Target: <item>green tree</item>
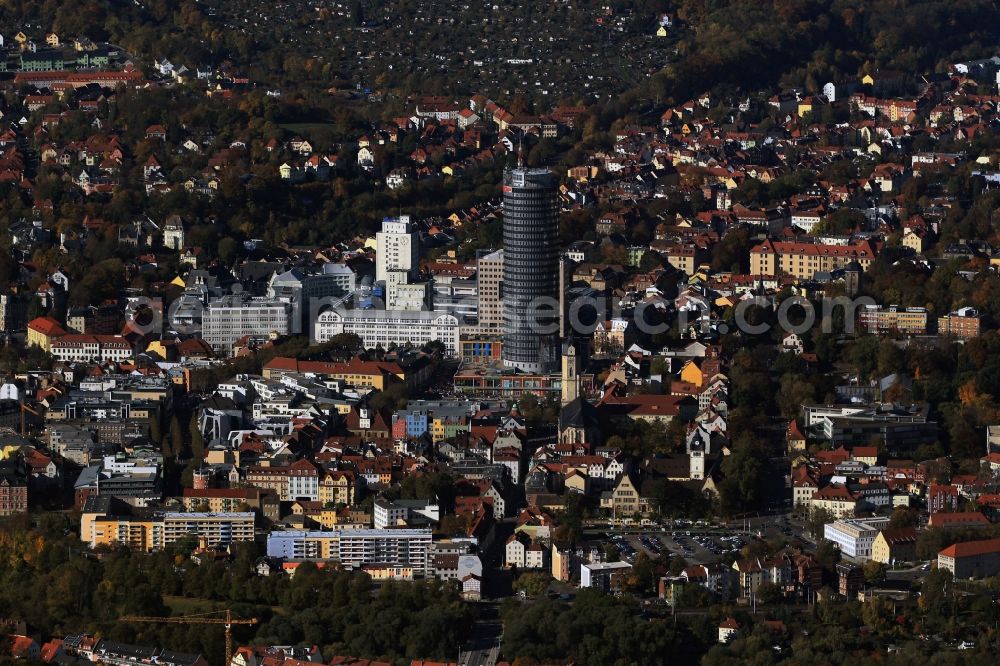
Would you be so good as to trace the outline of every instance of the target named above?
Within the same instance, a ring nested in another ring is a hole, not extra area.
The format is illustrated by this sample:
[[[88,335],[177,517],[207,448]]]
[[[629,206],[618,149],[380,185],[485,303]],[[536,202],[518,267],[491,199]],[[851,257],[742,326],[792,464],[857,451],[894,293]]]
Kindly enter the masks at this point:
[[[720,487],[721,510],[730,515],[739,510],[743,511],[755,508],[764,498],[764,486],[766,478],[766,460],[762,453],[750,447],[739,447],[722,461],[722,471],[724,479]]]
[[[756,592],[756,596],[758,603],[766,605],[778,602],[781,598],[781,592],[777,585],[769,581],[765,581],[758,586]]]
[[[158,445],[162,444],[163,436],[161,429],[160,419],[155,417],[150,420],[149,429],[149,434],[150,440]]]
[[[918,513],[915,509],[900,506],[893,509],[890,518],[889,527],[893,529],[900,528],[905,528],[916,527],[918,523]]]
[[[513,588],[515,592],[522,593],[529,598],[535,598],[545,595],[547,591],[552,578],[545,573],[529,572],[520,575],[514,582]]]
[[[820,539],[824,536],[825,525],[834,521],[834,515],[828,509],[812,509],[809,514],[807,529],[810,535],[815,539]]]
[[[654,594],[657,580],[654,563],[645,552],[640,552],[636,557],[633,567],[629,574],[628,584],[631,589],[640,594],[645,595]]]
[[[822,539],[818,542],[815,554],[817,562],[827,570],[832,571],[837,563],[840,559],[840,552],[830,540]]]
[[[217,251],[217,255],[222,262],[228,266],[232,265],[236,260],[238,256],[240,248],[239,243],[231,237],[226,236],[220,239],[218,243]]]
[[[884,563],[878,562],[874,560],[870,560],[864,564],[863,571],[866,581],[871,584],[875,584],[884,580],[886,575],[887,567]]]
[[[797,373],[789,373],[782,376],[778,393],[776,397],[779,407],[783,416],[788,419],[795,418],[800,414],[803,404],[808,404],[814,402],[816,397],[816,389],[812,383]]]
[[[169,428],[169,434],[172,447],[171,449],[175,458],[179,458],[183,455],[184,439],[182,430],[179,421],[175,415],[171,417]]]
[[[205,441],[200,426],[199,426],[197,413],[193,413],[189,425],[189,429],[191,441],[191,449],[193,458],[198,461],[202,461],[205,456]]]
[[[877,367],[877,355],[880,349],[879,339],[874,336],[866,335],[857,339],[851,348],[849,354],[849,359],[851,363],[861,376],[865,378],[871,378]]]
[[[879,374],[884,376],[905,369],[905,357],[901,349],[892,340],[885,340],[880,344],[878,353],[877,368]]]

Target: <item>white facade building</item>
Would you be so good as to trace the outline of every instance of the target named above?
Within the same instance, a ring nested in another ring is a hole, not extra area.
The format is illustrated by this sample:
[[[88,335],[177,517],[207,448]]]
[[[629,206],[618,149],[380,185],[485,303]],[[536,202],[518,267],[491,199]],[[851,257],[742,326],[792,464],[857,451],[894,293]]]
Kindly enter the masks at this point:
[[[824,526],[824,538],[837,544],[842,554],[854,558],[866,560],[871,559],[874,540],[882,529],[888,526],[889,518],[875,518],[862,520],[838,520]]]
[[[382,230],[376,234],[376,281],[385,281],[390,270],[404,270],[412,276],[418,268],[420,251],[419,238],[411,222],[409,215],[396,218],[384,218],[382,225]]]
[[[611,579],[613,575],[630,571],[632,567],[628,562],[597,562],[593,563],[582,563],[580,571],[580,588],[592,587],[609,590],[611,586]]]
[[[132,357],[132,345],[122,336],[69,334],[51,342],[50,352],[57,360],[67,362],[87,362],[91,361],[106,362],[122,362]]]
[[[275,335],[289,335],[292,331],[292,303],[266,298],[254,298],[244,294],[226,296],[210,302],[202,317],[202,337],[217,352],[230,353],[234,342],[247,335],[262,336]]]
[[[444,345],[446,355],[457,356],[459,347],[459,320],[452,315],[428,311],[369,310],[336,308],[322,313],[316,320],[314,337],[316,342],[322,344],[334,336],[346,333],[358,335],[366,348],[373,348],[379,345],[386,349],[393,343],[404,346],[407,342],[419,347],[437,339]]]
[[[326,263],[319,273],[306,273],[297,267],[272,275],[269,283],[267,297],[289,303],[292,309],[292,334],[304,333],[303,326],[307,326],[322,308],[324,299],[328,305],[330,300],[341,298],[353,292],[356,287],[355,273],[344,264]]]

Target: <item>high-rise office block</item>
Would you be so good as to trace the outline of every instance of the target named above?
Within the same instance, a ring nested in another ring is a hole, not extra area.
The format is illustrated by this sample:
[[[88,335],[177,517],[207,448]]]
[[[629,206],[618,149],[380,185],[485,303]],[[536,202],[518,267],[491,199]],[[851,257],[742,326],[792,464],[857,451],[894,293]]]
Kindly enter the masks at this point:
[[[505,365],[530,373],[544,373],[558,371],[560,360],[558,333],[559,307],[558,206],[556,177],[547,170],[518,167],[505,173],[503,209],[503,285],[504,337],[502,355]]]
[[[411,222],[410,216],[406,215],[395,218],[384,218],[382,224],[382,230],[376,234],[376,281],[386,281],[390,271],[399,270],[405,271],[410,278],[414,277],[419,266],[419,237]]]
[[[503,261],[503,250],[497,250],[478,257],[476,275],[477,279],[478,323],[481,329],[493,329],[499,331],[504,323],[502,297]]]
[[[232,353],[232,344],[244,336],[249,335],[255,336],[286,335],[291,334],[292,304],[278,299],[262,298],[254,298],[245,293],[232,295],[228,295],[209,302],[208,308],[202,313],[202,337],[217,352]]]

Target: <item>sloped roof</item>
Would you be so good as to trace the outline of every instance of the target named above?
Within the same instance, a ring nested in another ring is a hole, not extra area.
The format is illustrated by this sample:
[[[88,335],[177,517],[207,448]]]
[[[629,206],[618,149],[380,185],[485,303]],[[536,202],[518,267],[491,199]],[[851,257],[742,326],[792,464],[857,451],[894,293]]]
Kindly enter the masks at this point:
[[[596,409],[587,401],[583,397],[578,397],[563,407],[560,413],[559,422],[560,431],[571,427],[586,429],[597,427],[599,426],[599,421]]]
[[[949,546],[939,552],[939,556],[949,557],[955,559],[967,557],[971,557],[1000,552],[1000,538],[957,543]]]

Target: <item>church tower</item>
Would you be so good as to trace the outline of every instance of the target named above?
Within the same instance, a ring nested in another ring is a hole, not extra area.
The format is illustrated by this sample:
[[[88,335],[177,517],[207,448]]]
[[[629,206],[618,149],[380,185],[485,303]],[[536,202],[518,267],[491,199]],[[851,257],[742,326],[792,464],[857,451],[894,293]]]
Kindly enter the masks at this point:
[[[696,450],[692,450],[689,455],[689,476],[691,480],[704,480],[705,476],[705,456],[704,451],[698,449]]]
[[[575,346],[572,344],[566,344],[563,349],[561,371],[561,404],[564,406],[576,399],[579,395],[578,359],[577,359]]]

